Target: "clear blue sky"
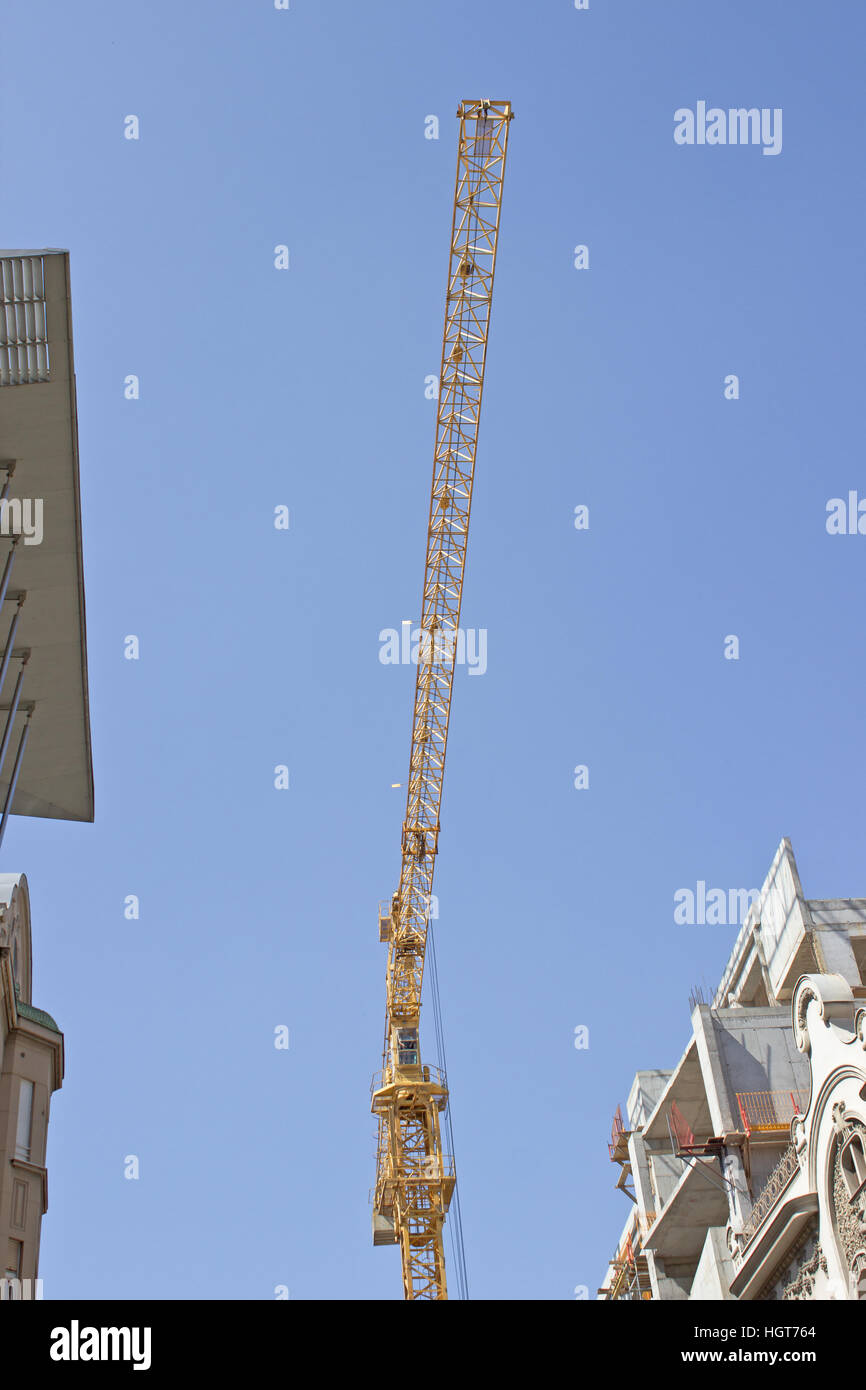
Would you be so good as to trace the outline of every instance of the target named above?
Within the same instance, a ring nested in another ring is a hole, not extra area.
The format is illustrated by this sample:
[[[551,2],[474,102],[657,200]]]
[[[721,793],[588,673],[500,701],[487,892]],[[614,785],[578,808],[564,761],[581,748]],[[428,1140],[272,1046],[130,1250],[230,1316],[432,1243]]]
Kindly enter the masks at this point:
[[[376,903],[396,886],[414,671],[380,664],[378,632],[419,613],[434,417],[423,379],[438,370],[459,99],[508,98],[514,105],[463,620],[488,632],[487,673],[457,672],[437,874],[439,956],[471,1294],[496,1299],[565,1299],[600,1282],[628,1209],[606,1152],[611,1118],[638,1067],[674,1066],[689,1035],[689,987],[717,981],[737,928],[675,925],[672,895],[682,886],[758,887],[783,834],[792,837],[808,897],[865,894],[863,537],[827,535],[826,501],[866,485],[862,460],[862,10],[851,4],[607,0],[428,4],[245,0],[129,5],[52,2],[6,9],[0,115],[4,247],[67,246],[71,254],[97,819],[93,826],[14,820],[1,867],[30,877],[37,1004],[55,1014],[66,1035],[67,1079],[53,1103],[41,1269],[46,1297],[245,1298],[400,1298],[398,1252],[371,1247],[368,1195],[375,1162],[368,1085],[381,1051],[385,950],[377,941]],[[674,144],[674,110],[702,102],[783,109],[783,151]],[[275,764],[290,766],[290,791],[273,790]],[[140,895],[141,920],[124,920],[125,895]],[[289,533],[273,530],[276,505],[291,508]],[[123,399],[128,373],[140,375],[141,400]],[[576,244],[590,246],[590,270],[573,269]],[[590,506],[590,531],[573,529],[576,505]],[[142,642],[137,664],[122,657],[128,633]],[[126,115],[140,117],[140,141],[123,139]],[[740,637],[740,661],[723,659],[726,635]],[[125,1155],[139,1155],[140,1180],[124,1180]],[[290,271],[272,267],[279,243],[290,246]],[[727,374],[740,376],[740,400],[724,400]],[[572,787],[577,763],[590,767],[589,790]],[[290,1028],[290,1051],[273,1049],[278,1024]],[[428,114],[440,117],[440,140],[423,138]],[[573,1048],[577,1025],[590,1028],[589,1050]]]

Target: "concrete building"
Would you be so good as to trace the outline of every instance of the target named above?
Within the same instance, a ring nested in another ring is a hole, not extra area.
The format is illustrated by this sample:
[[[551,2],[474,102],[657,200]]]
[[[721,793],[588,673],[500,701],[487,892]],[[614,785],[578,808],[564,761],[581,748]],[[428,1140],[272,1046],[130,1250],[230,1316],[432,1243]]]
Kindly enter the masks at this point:
[[[615,1254],[598,1294],[600,1299],[844,1299],[866,1297],[866,899],[807,900],[803,893],[791,844],[783,839],[760,894],[748,911],[712,1004],[693,999],[692,1036],[674,1069],[638,1071],[628,1097],[626,1118],[616,1112],[609,1150],[631,1207]]]
[[[69,258],[65,251],[0,251],[0,847],[11,814],[85,821],[93,820],[93,788],[87,672],[75,382],[71,330]],[[0,874],[0,1257],[0,1297],[35,1296],[42,1215],[47,1207],[46,1136],[51,1096],[63,1078],[63,1038],[50,1015],[33,1006],[29,892],[23,874]]]

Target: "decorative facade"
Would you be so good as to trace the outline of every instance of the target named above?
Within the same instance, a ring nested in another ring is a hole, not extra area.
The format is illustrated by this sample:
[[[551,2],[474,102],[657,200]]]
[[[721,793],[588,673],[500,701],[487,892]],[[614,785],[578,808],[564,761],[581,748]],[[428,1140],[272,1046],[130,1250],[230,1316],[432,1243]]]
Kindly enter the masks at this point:
[[[732,1297],[757,1300],[866,1299],[866,1005],[841,974],[813,974],[800,978],[793,1001],[793,1027],[798,1048],[809,1058],[811,1082],[809,1103],[804,1113],[793,1118],[785,1163],[772,1186],[771,1199],[760,1206],[742,1231],[732,1222],[726,1233],[733,1262]]]
[[[807,900],[803,894],[791,844],[783,840],[757,901],[751,906],[712,1004],[695,1000],[692,1036],[676,1069],[637,1073],[624,1118],[618,1110],[609,1154],[621,1171],[617,1185],[632,1201],[620,1243],[599,1292],[600,1299],[672,1299],[768,1301],[866,1298],[866,899]]]

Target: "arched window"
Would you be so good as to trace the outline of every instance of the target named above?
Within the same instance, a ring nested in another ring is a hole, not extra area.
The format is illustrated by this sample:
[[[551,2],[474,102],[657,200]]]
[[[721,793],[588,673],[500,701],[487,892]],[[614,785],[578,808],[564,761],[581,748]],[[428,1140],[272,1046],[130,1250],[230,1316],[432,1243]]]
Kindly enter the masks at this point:
[[[866,1152],[862,1130],[848,1136],[841,1150],[840,1159],[841,1170],[849,1196],[849,1200],[853,1201],[861,1192],[866,1184]]]

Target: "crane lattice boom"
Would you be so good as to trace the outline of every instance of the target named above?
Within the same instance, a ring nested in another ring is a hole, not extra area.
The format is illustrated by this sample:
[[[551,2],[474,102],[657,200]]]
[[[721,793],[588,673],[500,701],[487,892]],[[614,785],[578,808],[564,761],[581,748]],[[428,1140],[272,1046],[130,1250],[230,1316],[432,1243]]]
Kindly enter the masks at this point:
[[[408,786],[399,886],[390,903],[380,906],[380,939],[388,943],[385,1037],[382,1074],[374,1081],[372,1108],[379,1125],[373,1221],[374,1244],[400,1244],[405,1298],[438,1300],[447,1298],[443,1227],[455,1184],[453,1156],[443,1153],[440,1120],[448,1101],[446,1078],[435,1068],[421,1063],[419,1027],[428,919],[433,882],[476,453],[511,105],[501,101],[464,101],[459,108],[459,145],[443,342]]]

